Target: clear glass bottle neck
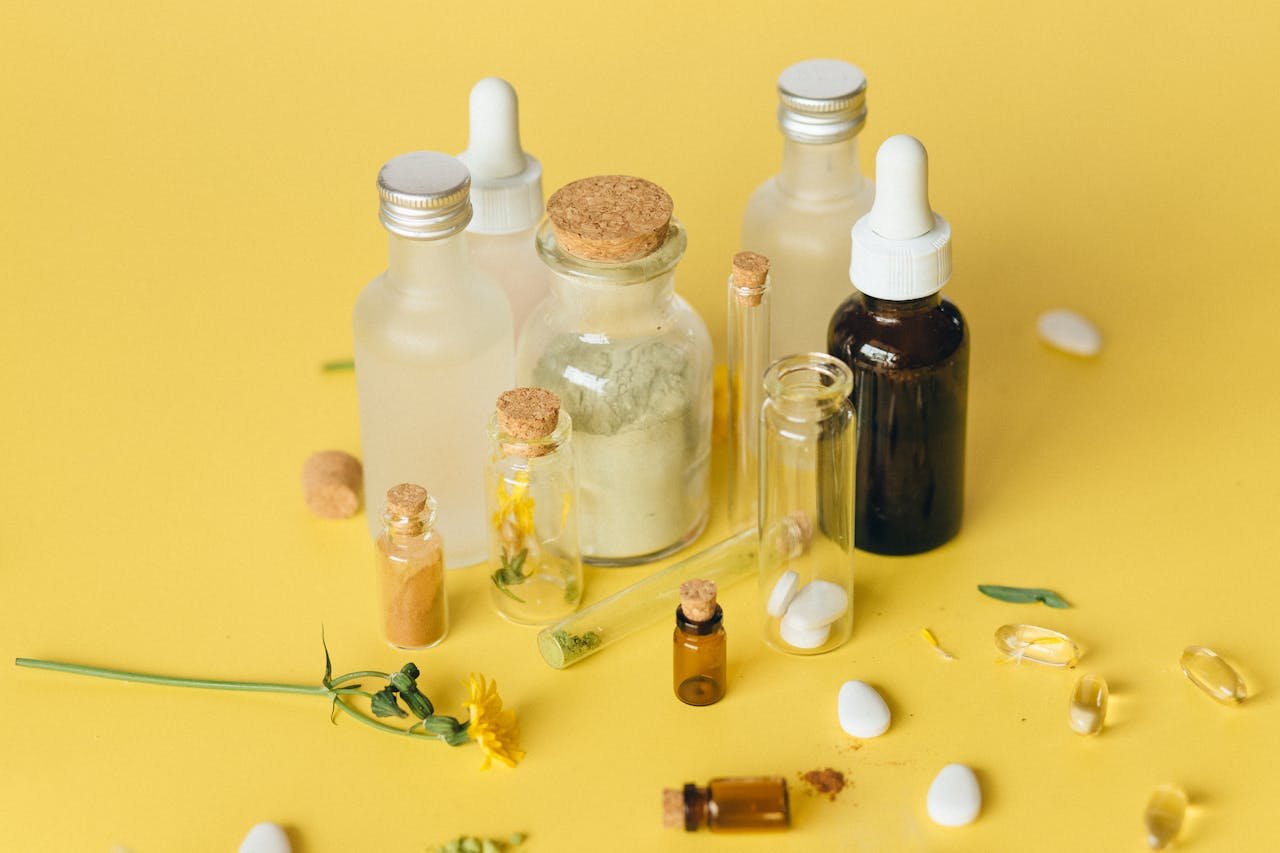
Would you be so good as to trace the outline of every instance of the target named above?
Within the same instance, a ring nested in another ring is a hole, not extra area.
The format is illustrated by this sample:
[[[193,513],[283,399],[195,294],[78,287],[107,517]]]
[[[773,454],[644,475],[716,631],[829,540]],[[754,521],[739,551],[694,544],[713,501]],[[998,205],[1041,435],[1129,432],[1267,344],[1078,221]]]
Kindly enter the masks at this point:
[[[848,367],[834,357],[819,352],[783,357],[769,367],[765,374],[764,385],[768,406],[788,420],[800,423],[818,423],[847,406],[847,399],[853,388],[853,376]]]
[[[385,510],[382,517],[384,534],[393,543],[401,544],[423,539],[432,533],[436,510],[432,507],[420,514],[411,516],[403,516]]]
[[[823,144],[805,143],[785,138],[782,162],[777,178],[778,187],[787,195],[810,201],[828,201],[855,196],[862,190],[865,180],[858,163],[858,148],[857,135],[841,141]]]
[[[386,277],[389,283],[397,289],[405,291],[429,291],[457,287],[465,281],[468,262],[467,242],[462,232],[435,240],[415,240],[392,234],[388,234],[388,265]]]
[[[554,273],[551,280],[551,289],[559,302],[562,318],[575,326],[583,328],[600,328],[620,332],[631,326],[651,327],[657,320],[669,313],[672,308],[675,290],[675,270],[670,270],[646,281],[624,284],[595,281]]]

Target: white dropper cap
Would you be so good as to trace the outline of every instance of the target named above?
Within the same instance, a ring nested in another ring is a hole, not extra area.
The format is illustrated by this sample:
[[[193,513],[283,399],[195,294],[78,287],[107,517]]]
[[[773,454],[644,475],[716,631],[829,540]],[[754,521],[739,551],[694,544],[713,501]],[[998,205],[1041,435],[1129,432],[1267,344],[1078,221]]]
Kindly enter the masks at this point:
[[[856,288],[868,296],[897,301],[923,298],[939,291],[949,281],[951,270],[950,227],[946,220],[932,211],[928,198],[928,153],[917,138],[907,135],[894,135],[879,147],[876,159],[876,194],[872,210],[853,225],[850,277]]]
[[[498,234],[522,231],[537,224],[543,211],[540,161],[522,151],[519,134],[518,101],[514,87],[499,77],[488,77],[477,82],[470,93],[470,120],[468,149],[457,156],[472,172],[471,199],[475,214],[467,230],[485,234]]]

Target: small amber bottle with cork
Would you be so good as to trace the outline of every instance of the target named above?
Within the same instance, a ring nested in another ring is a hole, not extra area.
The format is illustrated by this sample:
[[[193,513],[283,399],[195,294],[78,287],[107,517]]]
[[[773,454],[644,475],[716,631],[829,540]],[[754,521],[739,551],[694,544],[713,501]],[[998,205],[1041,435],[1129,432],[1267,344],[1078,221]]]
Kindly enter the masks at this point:
[[[723,622],[723,611],[716,599],[716,584],[708,580],[696,579],[685,582],[680,588],[680,603],[675,613],[676,625],[674,632],[673,682],[676,695],[681,701],[694,706],[712,705],[724,696],[726,681],[726,654],[727,640]]]
[[[384,635],[389,644],[399,649],[418,650],[433,647],[443,640],[447,631],[447,602],[444,590],[444,561],[441,535],[434,529],[436,503],[422,486],[403,482],[387,490],[382,534],[376,539],[376,548]]]
[[[680,789],[665,789],[663,793],[663,823],[668,828],[683,826],[686,831],[693,832],[705,825],[711,832],[784,829],[790,826],[789,798],[785,779],[778,776],[723,778],[712,779],[704,789],[689,782]]]

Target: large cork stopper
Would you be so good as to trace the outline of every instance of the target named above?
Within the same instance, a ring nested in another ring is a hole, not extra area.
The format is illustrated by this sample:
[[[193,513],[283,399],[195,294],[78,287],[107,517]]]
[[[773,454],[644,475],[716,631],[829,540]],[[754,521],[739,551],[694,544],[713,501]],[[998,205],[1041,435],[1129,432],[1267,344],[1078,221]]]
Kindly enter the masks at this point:
[[[530,442],[534,444],[503,444],[503,452],[526,457],[541,456],[551,452],[554,448],[536,443],[551,436],[559,421],[561,402],[557,395],[546,389],[534,387],[522,387],[506,391],[498,397],[496,408],[498,426],[503,433],[521,442]]]
[[[680,587],[681,609],[687,619],[694,622],[704,622],[711,619],[714,615],[717,607],[716,594],[716,585],[713,581],[698,579],[684,582]]]
[[[736,289],[735,297],[740,304],[750,307],[758,306],[762,299],[763,291],[771,263],[767,257],[750,251],[741,251],[733,256],[731,280]]]
[[[412,517],[420,514],[425,510],[428,498],[428,493],[426,489],[418,485],[407,483],[402,483],[389,489],[386,496],[387,502],[387,509],[391,514],[404,517]]]
[[[350,518],[359,510],[362,487],[362,467],[360,461],[350,454],[337,450],[314,452],[304,463],[301,477],[305,502],[312,513],[318,517],[332,519]]]
[[[574,256],[589,260],[623,262],[646,256],[654,252],[665,241],[673,209],[672,199],[661,187],[644,179],[620,175],[605,175],[578,180],[563,187],[551,196],[547,204],[547,212],[560,247]]]
[[[668,828],[675,828],[684,826],[684,802],[682,789],[663,789],[663,827]]]

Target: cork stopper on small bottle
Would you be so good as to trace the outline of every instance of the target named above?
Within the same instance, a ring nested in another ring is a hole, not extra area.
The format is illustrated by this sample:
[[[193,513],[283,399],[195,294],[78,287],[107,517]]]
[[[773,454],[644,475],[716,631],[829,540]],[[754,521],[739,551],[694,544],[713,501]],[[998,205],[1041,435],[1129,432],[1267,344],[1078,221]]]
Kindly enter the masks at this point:
[[[301,477],[305,502],[312,513],[320,518],[337,519],[350,518],[359,510],[362,487],[362,467],[360,461],[352,455],[340,450],[329,450],[313,453],[304,463]]]
[[[684,799],[682,789],[665,788],[663,792],[663,827],[668,828],[675,828],[684,826]]]
[[[557,395],[546,389],[534,387],[522,387],[506,391],[499,396],[496,405],[497,418],[499,430],[522,443],[516,444],[503,444],[503,451],[509,454],[530,457],[545,455],[555,449],[548,445],[536,443],[549,437],[555,430],[559,421],[561,402]]]
[[[418,485],[407,483],[402,483],[389,489],[386,496],[387,500],[387,510],[392,514],[404,517],[410,517],[419,515],[425,510],[428,499],[428,493],[426,489]]]
[[[606,175],[581,179],[562,187],[548,199],[547,213],[559,245],[570,254],[586,260],[622,262],[647,256],[659,248],[665,241],[673,210],[673,202],[668,193],[656,184],[640,178],[621,175]]]
[[[714,617],[717,606],[716,595],[716,584],[712,581],[699,579],[695,579],[683,583],[680,588],[680,607],[685,617],[694,622],[704,622]]]
[[[758,306],[761,301],[766,280],[771,263],[767,257],[751,251],[741,251],[733,256],[731,280],[736,289],[735,297],[740,304],[750,307]]]

